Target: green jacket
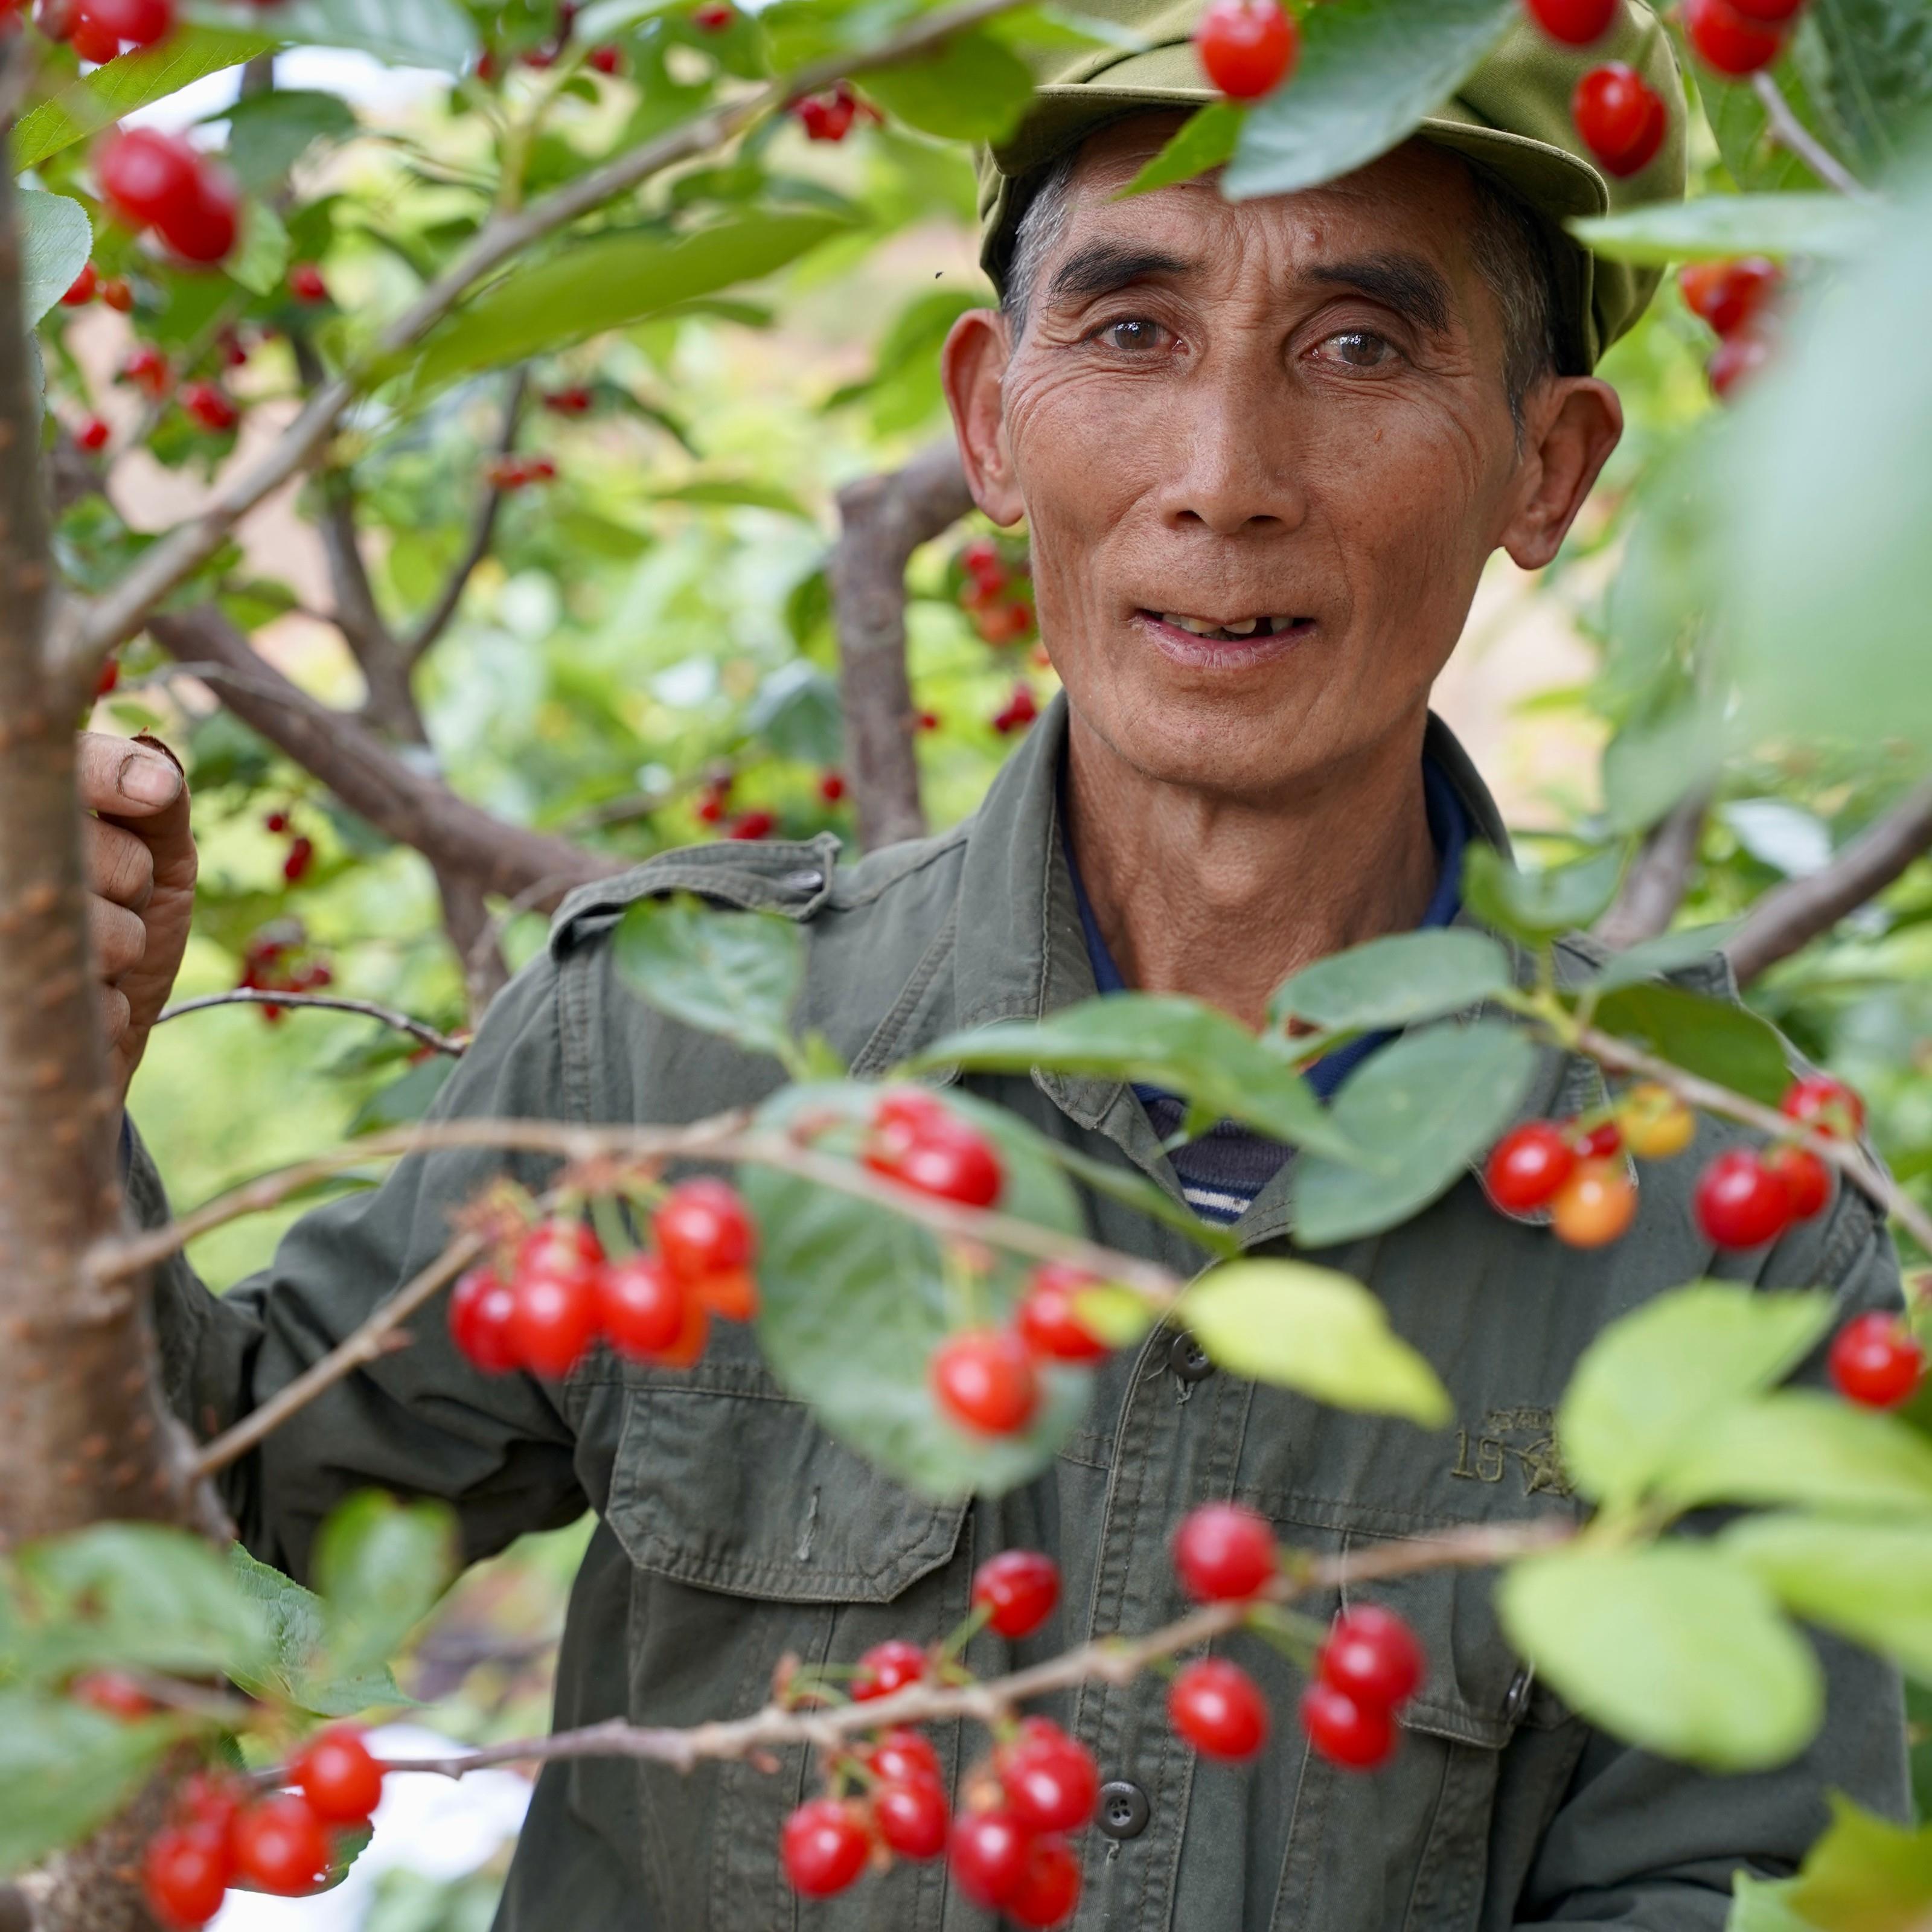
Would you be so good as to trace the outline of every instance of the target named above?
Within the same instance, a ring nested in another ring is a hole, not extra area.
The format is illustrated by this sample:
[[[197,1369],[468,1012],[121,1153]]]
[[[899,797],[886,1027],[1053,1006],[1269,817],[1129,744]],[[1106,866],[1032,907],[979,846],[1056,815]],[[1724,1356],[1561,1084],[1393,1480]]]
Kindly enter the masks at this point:
[[[1613,1316],[1700,1274],[1835,1287],[1846,1310],[1897,1302],[1896,1263],[1876,1211],[1852,1191],[1763,1257],[1712,1256],[1687,1211],[1695,1156],[1648,1168],[1637,1227],[1610,1249],[1581,1253],[1491,1208],[1471,1179],[1408,1225],[1326,1257],[1372,1285],[1454,1395],[1457,1425],[1438,1435],[1208,1371],[1167,1331],[1104,1366],[1090,1418],[1043,1478],[1001,1499],[935,1504],[900,1490],[823,1433],[763,1368],[748,1332],[728,1326],[689,1373],[629,1366],[600,1353],[562,1386],[476,1373],[448,1342],[439,1306],[416,1324],[414,1344],[337,1386],[226,1476],[225,1496],[250,1549],[300,1576],[318,1522],[366,1484],[447,1498],[472,1558],[592,1509],[597,1526],[573,1592],[558,1666],[555,1721],[686,1724],[755,1708],[782,1656],[845,1662],[887,1636],[937,1640],[962,1617],[974,1565],[1007,1545],[1044,1546],[1064,1567],[1063,1608],[1022,1660],[1099,1633],[1144,1630],[1178,1612],[1168,1539],[1189,1506],[1232,1495],[1267,1512],[1285,1539],[1322,1552],[1576,1507],[1552,1444],[1551,1413],[1580,1351]],[[1720,1780],[1648,1757],[1591,1730],[1521,1668],[1498,1628],[1487,1574],[1422,1574],[1378,1590],[1419,1628],[1431,1669],[1393,1767],[1365,1778],[1309,1755],[1294,1718],[1294,1671],[1258,1642],[1236,1640],[1279,1714],[1274,1742],[1251,1768],[1201,1762],[1168,1730],[1160,1677],[1082,1690],[1056,1712],[1091,1747],[1114,1790],[1088,1834],[1078,1932],[1486,1932],[1546,1921],[1676,1932],[1722,1925],[1733,1869],[1786,1872],[1824,1822],[1827,1788],[1902,1816],[1906,1787],[1900,1687],[1887,1667],[1829,1642],[1830,1721],[1803,1759],[1779,1772]],[[1056,706],[964,826],[838,867],[832,839],[675,852],[576,895],[558,914],[548,952],[502,996],[446,1089],[442,1112],[622,1122],[690,1120],[767,1093],[776,1070],[662,1018],[623,988],[605,940],[627,902],[676,888],[797,919],[812,940],[802,1014],[868,1076],[952,1028],[1046,1012],[1094,992],[1061,848],[1054,778],[1065,724]],[[796,1751],[776,1771],[714,1763],[688,1774],[613,1760],[550,1766],[541,1778],[497,1924],[512,1932],[982,1931],[989,1922],[949,1889],[943,1865],[902,1865],[830,1903],[801,1906],[784,1888],[775,1856],[780,1822],[814,1778]],[[442,1247],[452,1213],[493,1171],[491,1157],[452,1152],[406,1160],[381,1190],[321,1208],[291,1231],[269,1270],[218,1300],[178,1263],[159,1282],[158,1325],[178,1412],[206,1436],[268,1398]],[[1118,1082],[1044,1074],[974,1082],[1049,1134],[1175,1184],[1137,1099]],[[1179,1234],[1096,1197],[1090,1226],[1100,1240],[1191,1272],[1205,1257]],[[1573,1108],[1594,1091],[1594,1070],[1550,1054],[1525,1112]],[[1292,1163],[1238,1226],[1246,1246],[1281,1252]],[[1460,750],[1438,726],[1432,739],[1486,836],[1504,843],[1495,808]],[[134,1186],[146,1218],[165,1211],[158,1178],[142,1155]],[[940,1741],[956,1772],[985,1742],[952,1730]],[[982,1636],[971,1661],[997,1671],[1010,1647]],[[1703,1123],[1700,1156],[1731,1131]],[[1719,962],[1686,982],[1722,987]]]

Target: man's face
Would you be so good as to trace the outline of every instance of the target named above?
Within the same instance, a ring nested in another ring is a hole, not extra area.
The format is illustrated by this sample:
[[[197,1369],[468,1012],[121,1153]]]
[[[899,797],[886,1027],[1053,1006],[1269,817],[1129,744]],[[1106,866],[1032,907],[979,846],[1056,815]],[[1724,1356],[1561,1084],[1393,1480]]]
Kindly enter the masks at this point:
[[[1064,230],[1041,260],[1029,314],[1006,363],[980,496],[998,520],[1028,519],[1042,634],[1080,724],[1151,778],[1256,802],[1338,777],[1351,761],[1420,722],[1430,686],[1458,640],[1484,562],[1522,512],[1523,468],[1504,385],[1502,320],[1470,248],[1478,202],[1461,161],[1416,142],[1333,184],[1287,196],[1229,204],[1210,182],[1112,198],[1177,124],[1147,116],[1093,136],[1079,155]]]

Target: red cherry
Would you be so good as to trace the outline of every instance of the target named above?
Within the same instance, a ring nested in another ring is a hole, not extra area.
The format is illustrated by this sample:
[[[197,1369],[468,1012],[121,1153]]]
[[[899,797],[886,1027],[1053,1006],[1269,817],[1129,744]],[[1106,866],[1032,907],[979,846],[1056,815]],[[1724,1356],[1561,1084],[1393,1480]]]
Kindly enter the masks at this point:
[[[1511,1213],[1524,1213],[1546,1206],[1572,1174],[1578,1156],[1573,1142],[1553,1121],[1535,1119],[1511,1130],[1493,1148],[1486,1165],[1484,1177],[1487,1190],[1498,1206]]]
[[[94,264],[90,261],[85,263],[74,282],[60,298],[62,304],[69,307],[82,306],[92,301],[95,295],[99,278]]]
[[[80,448],[90,453],[98,453],[106,447],[111,438],[111,427],[103,419],[96,415],[84,419],[75,432],[75,440]]]
[[[285,882],[291,886],[298,884],[310,868],[314,855],[314,842],[304,836],[294,839],[284,862],[283,869]]]
[[[220,1772],[201,1772],[191,1775],[182,1786],[177,1799],[178,1811],[188,1828],[226,1850],[233,1826],[242,1808],[245,1793],[236,1780]]]
[[[124,1721],[134,1721],[153,1714],[158,1707],[131,1676],[122,1672],[104,1670],[88,1673],[76,1678],[70,1687],[70,1695],[77,1702]]]
[[[1079,1862],[1065,1839],[1055,1834],[1035,1838],[1028,1846],[1021,1874],[1004,1907],[1006,1916],[1018,1925],[1026,1928],[1051,1928],[1061,1924],[1072,1915],[1078,1904],[1082,1888]]]
[[[873,1646],[862,1654],[849,1693],[856,1702],[873,1701],[887,1696],[925,1678],[928,1661],[926,1651],[906,1640],[893,1639]]]
[[[134,292],[128,278],[114,276],[102,281],[100,289],[100,298],[108,306],[121,313],[130,313],[135,304]]]
[[[1085,1748],[1046,1718],[1035,1717],[1024,1720],[1018,1738],[997,1752],[994,1764],[1010,1811],[1024,1827],[1038,1833],[1080,1829],[1091,1817],[1098,1802],[1100,1780],[1096,1765]]]
[[[296,301],[309,304],[320,304],[329,300],[328,287],[318,266],[312,261],[297,262],[289,269],[286,285]]]
[[[1246,100],[1266,94],[1292,76],[1300,50],[1300,34],[1294,20],[1276,0],[1211,0],[1195,28],[1193,38],[1200,64],[1211,83],[1229,98]]]
[[[777,822],[774,814],[765,809],[753,809],[742,812],[729,829],[728,837],[734,840],[754,842],[765,838],[775,830]]]
[[[448,1309],[449,1330],[458,1349],[474,1366],[489,1374],[507,1373],[521,1365],[510,1329],[514,1300],[512,1288],[487,1264],[471,1269],[459,1278],[453,1289]]]
[[[933,732],[940,728],[942,722],[940,714],[928,709],[918,713],[915,720],[916,729],[924,732]]]
[[[1794,1146],[1774,1149],[1766,1156],[1767,1165],[1783,1179],[1789,1193],[1792,1219],[1807,1221],[1822,1212],[1831,1200],[1832,1188],[1830,1172],[1824,1162],[1808,1150]]]
[[[1368,1769],[1382,1763],[1393,1753],[1397,1738],[1389,1706],[1363,1702],[1325,1682],[1311,1683],[1304,1692],[1300,1705],[1301,1720],[1312,1748],[1332,1762],[1349,1768]]]
[[[795,104],[794,111],[809,140],[834,143],[842,142],[849,131],[857,112],[857,100],[848,85],[842,81],[831,93],[808,97]]]
[[[695,814],[702,824],[716,824],[722,821],[728,808],[725,800],[713,794],[706,794],[701,796],[694,808]]]
[[[1776,292],[1783,279],[1778,265],[1762,256],[1689,263],[1679,272],[1679,287],[1686,305],[1722,337],[1729,337],[1751,322]]]
[[[1176,1573],[1186,1593],[1198,1602],[1243,1600],[1256,1595],[1277,1573],[1277,1552],[1274,1531],[1266,1518],[1245,1506],[1228,1503],[1211,1503],[1195,1508],[1183,1520],[1174,1534],[1174,1552]]]
[[[794,1889],[807,1898],[830,1897],[848,1888],[863,1869],[870,1846],[864,1825],[851,1806],[838,1799],[825,1798],[811,1801],[797,1808],[785,1820],[780,1843],[785,1876]]]
[[[80,60],[96,64],[104,64],[118,58],[121,50],[120,36],[85,9],[76,9],[68,38]]]
[[[1755,1148],[1736,1148],[1716,1156],[1700,1175],[1694,1194],[1694,1209],[1697,1223],[1707,1239],[1719,1247],[1741,1250],[1757,1247],[1781,1235],[1792,1219],[1792,1204],[1787,1182]]]
[[[955,1821],[949,1844],[949,1863],[953,1878],[969,1902],[988,1911],[1003,1908],[1017,1890],[1024,1874],[1032,1837],[1009,1812],[997,1809],[966,1813]]]
[[[1076,1304],[1079,1294],[1100,1285],[1097,1277],[1067,1264],[1046,1262],[1034,1269],[1028,1291],[1016,1312],[1016,1324],[1021,1334],[1036,1354],[1045,1358],[1076,1362],[1097,1360],[1110,1352],[1108,1344],[1088,1328],[1078,1316]]]
[[[541,1272],[590,1276],[604,1261],[604,1251],[594,1230],[586,1222],[568,1215],[556,1215],[538,1224],[523,1237],[516,1256],[516,1273],[519,1275]]]
[[[171,377],[167,359],[152,344],[141,344],[132,350],[122,366],[120,377],[142,390],[152,398],[158,399],[166,391]]]
[[[920,1861],[937,1857],[946,1849],[951,1815],[946,1795],[938,1782],[921,1778],[910,1780],[887,1780],[874,1787],[872,1795],[872,1814],[879,1837],[893,1852]]]
[[[140,230],[158,220],[163,213],[184,206],[194,198],[199,157],[191,145],[178,136],[138,127],[110,136],[96,154],[96,170],[103,195],[115,215],[128,226]]]
[[[191,263],[208,266],[222,261],[232,251],[238,234],[241,192],[233,177],[224,166],[202,155],[196,161],[193,194],[184,200],[164,208],[155,218],[154,227],[176,255]]]
[[[674,1349],[685,1331],[690,1291],[656,1255],[637,1254],[610,1264],[597,1276],[602,1328],[614,1349],[628,1360],[651,1360]]]
[[[217,386],[204,381],[184,385],[178,398],[184,411],[200,426],[212,432],[222,433],[233,428],[239,420],[239,412],[233,401]]]
[[[932,1388],[940,1409],[954,1424],[970,1432],[1006,1436],[1025,1428],[1037,1410],[1040,1390],[1033,1358],[1022,1339],[1010,1331],[978,1330],[952,1335],[934,1352],[929,1369]]]
[[[970,540],[962,550],[958,556],[962,568],[980,587],[996,590],[1004,586],[1007,575],[996,542],[990,537],[980,536]]]
[[[1888,1409],[1903,1403],[1914,1394],[1923,1372],[1924,1358],[1922,1346],[1898,1316],[1874,1310],[1852,1318],[1835,1335],[1828,1354],[1828,1371],[1834,1384],[1846,1399],[1862,1406]]]
[[[544,398],[544,406],[553,412],[569,416],[580,416],[589,413],[595,404],[592,391],[586,386],[576,386],[548,394]]]
[[[119,41],[147,47],[166,37],[174,24],[173,0],[81,0],[76,23],[85,18]]]
[[[1317,1658],[1321,1681],[1364,1705],[1394,1707],[1412,1697],[1424,1681],[1426,1666],[1421,1648],[1408,1624],[1395,1613],[1372,1604],[1358,1606],[1338,1618]]]
[[[1713,393],[1720,401],[1728,401],[1734,392],[1756,376],[1772,357],[1772,345],[1765,338],[1746,330],[1721,342],[1706,364],[1706,375]]]
[[[1847,1084],[1827,1074],[1808,1076],[1792,1082],[1781,1101],[1780,1111],[1786,1116],[1820,1132],[1840,1138],[1856,1138],[1864,1126],[1865,1110],[1861,1097]]]
[[[1598,40],[1607,32],[1616,14],[1618,0],[1526,0],[1528,13],[1538,26],[1548,36],[1568,46],[1583,46]]]
[[[937,1750],[924,1735],[908,1727],[902,1726],[887,1730],[866,1756],[868,1766],[882,1783],[926,1783],[943,1786],[944,1774]]]
[[[623,71],[624,56],[621,48],[614,44],[603,44],[593,48],[588,56],[588,63],[594,70],[607,76],[616,76]]]
[[[384,1768],[368,1751],[358,1727],[338,1725],[322,1731],[310,1742],[291,1766],[291,1782],[302,1790],[315,1814],[327,1822],[340,1826],[364,1823],[376,1810],[382,1795]]]
[[[862,1156],[867,1167],[915,1190],[973,1207],[991,1207],[998,1198],[1004,1180],[999,1157],[992,1144],[976,1128],[949,1114],[936,1105],[916,1126],[875,1115],[873,1135]]]
[[[232,333],[224,333],[220,341],[220,349],[224,367],[232,369],[246,366],[250,358],[248,348]]]
[[[305,1798],[292,1794],[274,1794],[261,1798],[242,1812],[232,1828],[232,1850],[236,1872],[262,1891],[282,1896],[299,1896],[314,1890],[327,1870],[331,1856],[322,1824]]]
[[[1725,0],[1685,0],[1682,12],[1684,32],[1692,47],[1706,64],[1726,76],[1739,77],[1760,70],[1776,60],[1783,47],[1782,32],[1748,17]]]
[[[1641,171],[1656,155],[1667,130],[1667,112],[1661,99],[1632,68],[1622,62],[1610,62],[1589,70],[1578,82],[1572,96],[1572,118],[1578,133],[1600,164],[1614,176],[1626,177]]]
[[[1011,1640],[1022,1639],[1038,1629],[1050,1616],[1059,1598],[1060,1584],[1058,1566],[1050,1558],[1035,1550],[1014,1550],[998,1553],[980,1565],[973,1580],[971,1601],[974,1609],[985,1611],[988,1627]]]
[[[845,797],[848,789],[847,782],[842,773],[834,769],[822,772],[817,784],[819,796],[826,802],[836,805]]]
[[[1227,1660],[1210,1657],[1185,1666],[1170,1687],[1168,1704],[1170,1721],[1177,1733],[1203,1755],[1232,1760],[1252,1756],[1264,1742],[1270,1725],[1267,1705],[1257,1687],[1246,1673]]]
[[[674,1186],[652,1215],[652,1229],[665,1265],[676,1278],[688,1282],[744,1270],[755,1259],[757,1232],[741,1196],[730,1184],[716,1177],[701,1176],[682,1181]]]
[[[707,3],[696,8],[692,16],[693,24],[701,31],[714,33],[726,31],[733,25],[736,17],[736,10],[726,0],[707,0]]]
[[[597,1337],[600,1306],[594,1282],[589,1275],[538,1271],[520,1273],[514,1285],[508,1333],[521,1364],[537,1374],[556,1381],[567,1378]]]
[[[1572,1142],[1580,1160],[1604,1160],[1621,1151],[1623,1142],[1621,1129],[1615,1119],[1611,1118],[1586,1130],[1572,1125]]]
[[[149,1842],[143,1860],[143,1892],[148,1906],[161,1923],[178,1932],[203,1926],[214,1917],[224,1904],[230,1864],[224,1843],[190,1828],[170,1828],[159,1833]]]

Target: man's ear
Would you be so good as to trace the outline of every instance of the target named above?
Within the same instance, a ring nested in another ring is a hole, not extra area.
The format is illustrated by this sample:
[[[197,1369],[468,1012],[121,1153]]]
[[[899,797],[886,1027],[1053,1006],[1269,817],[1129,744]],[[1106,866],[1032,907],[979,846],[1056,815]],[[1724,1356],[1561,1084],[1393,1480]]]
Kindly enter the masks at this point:
[[[1008,526],[1019,521],[1024,511],[1004,429],[1002,386],[1010,350],[1006,318],[997,310],[977,310],[963,315],[952,326],[941,352],[942,378],[969,488],[978,508],[997,525]]]
[[[1562,377],[1544,382],[1526,401],[1520,483],[1516,508],[1499,538],[1500,544],[1523,569],[1538,569],[1551,561],[1622,433],[1623,418],[1620,400],[1611,386],[1594,377]]]

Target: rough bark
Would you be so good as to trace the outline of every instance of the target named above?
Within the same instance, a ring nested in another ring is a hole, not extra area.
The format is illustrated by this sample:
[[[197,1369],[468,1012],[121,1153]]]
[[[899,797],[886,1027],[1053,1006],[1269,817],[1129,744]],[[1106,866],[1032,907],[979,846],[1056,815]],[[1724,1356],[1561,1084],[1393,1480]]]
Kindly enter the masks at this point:
[[[914,750],[916,720],[905,658],[905,569],[913,551],[964,515],[973,506],[956,447],[950,439],[922,452],[900,471],[862,479],[838,494],[842,530],[829,567],[838,639],[848,763],[861,844],[866,850],[923,835],[926,830]]]
[[[1682,801],[1652,830],[1625,878],[1616,901],[1595,926],[1594,937],[1619,951],[1666,932],[1685,895],[1695,870],[1702,833],[1709,804],[1708,795],[1702,790]]]

